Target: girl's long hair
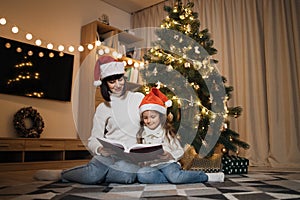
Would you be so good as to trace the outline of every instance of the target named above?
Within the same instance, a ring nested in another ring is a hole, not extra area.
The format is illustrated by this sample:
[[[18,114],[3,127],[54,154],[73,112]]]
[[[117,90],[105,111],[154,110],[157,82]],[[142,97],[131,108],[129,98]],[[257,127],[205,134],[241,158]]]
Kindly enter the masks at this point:
[[[117,80],[123,77],[124,75],[125,74],[115,74],[117,75],[112,75],[107,77],[102,80],[102,83],[100,87],[100,91],[105,101],[109,102],[111,101],[110,96],[110,92],[111,92],[108,86],[108,81],[112,81]],[[125,93],[126,89],[126,81],[125,77],[124,76],[124,81],[125,81],[124,87],[122,95]]]
[[[166,135],[170,143],[170,139],[172,138],[176,138],[176,131],[174,127],[173,126],[172,122],[168,119],[166,114],[161,114],[163,113],[157,112],[159,113],[161,125],[166,132]],[[143,134],[145,124],[143,120],[142,113],[140,116],[140,128],[138,132],[136,137],[137,139],[137,143],[141,144],[143,143],[142,132]]]

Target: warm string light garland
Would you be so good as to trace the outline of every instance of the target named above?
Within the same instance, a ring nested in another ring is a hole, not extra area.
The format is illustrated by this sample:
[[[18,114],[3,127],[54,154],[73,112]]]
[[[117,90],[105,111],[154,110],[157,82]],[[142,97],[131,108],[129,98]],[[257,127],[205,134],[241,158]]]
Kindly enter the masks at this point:
[[[96,40],[95,42],[87,44],[73,45],[66,45],[60,44],[56,45],[55,46],[53,42],[47,42],[29,32],[20,30],[18,26],[16,25],[11,25],[11,32],[15,34],[19,34],[20,32],[24,32],[24,33],[26,40],[31,41],[37,46],[41,46],[44,45],[47,49],[52,50],[56,50],[60,52],[62,52],[58,55],[63,56],[63,52],[68,51],[69,53],[73,53],[77,48],[78,52],[82,52],[88,50],[90,51],[97,47],[97,54],[99,55],[110,54],[114,57],[120,60],[123,60],[124,64],[124,66],[132,66],[136,68],[145,66],[144,65],[144,63],[140,61],[135,61],[132,59],[128,59],[124,60],[122,54],[117,52],[117,51],[103,45],[102,44],[100,40]],[[10,24],[14,24],[12,23],[8,23],[6,19],[7,18],[1,17],[0,20],[0,25],[3,26]]]
[[[40,46],[45,45],[47,49],[52,50],[52,49],[56,49],[61,52],[66,51],[66,50],[71,53],[75,52],[75,48],[76,49],[80,52],[82,52],[86,50],[84,49],[92,50],[96,45],[96,47],[101,45],[101,41],[97,41],[93,44],[89,44],[71,45],[66,45],[60,44],[56,45],[55,46],[53,42],[47,42],[38,37],[35,36],[31,33],[26,31],[22,31],[17,25],[11,25],[11,32],[15,34],[19,34],[20,32],[24,32],[26,40],[31,41],[35,44],[33,45]],[[14,24],[12,23],[8,23],[8,22],[5,17],[1,17],[0,20],[0,25],[4,26],[10,24]]]

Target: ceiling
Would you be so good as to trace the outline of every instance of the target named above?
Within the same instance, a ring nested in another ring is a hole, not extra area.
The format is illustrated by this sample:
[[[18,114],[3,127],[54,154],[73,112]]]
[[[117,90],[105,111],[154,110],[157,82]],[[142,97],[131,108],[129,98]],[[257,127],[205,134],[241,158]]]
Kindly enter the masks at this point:
[[[100,0],[119,9],[129,13],[133,13],[140,10],[147,8],[151,6],[159,3],[164,1],[166,0]]]

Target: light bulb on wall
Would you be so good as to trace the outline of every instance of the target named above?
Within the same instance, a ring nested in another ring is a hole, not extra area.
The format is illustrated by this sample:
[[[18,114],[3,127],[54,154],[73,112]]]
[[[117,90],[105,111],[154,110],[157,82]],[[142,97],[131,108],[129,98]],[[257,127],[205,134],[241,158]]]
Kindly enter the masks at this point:
[[[95,47],[91,44],[88,44],[87,48],[90,50],[91,50]]]
[[[19,31],[18,27],[17,26],[13,26],[12,29],[13,34],[14,33],[18,33]]]
[[[41,40],[39,39],[38,38],[35,42],[36,45],[39,46],[42,44]]]
[[[54,44],[50,43],[48,44],[47,45],[48,50],[49,49],[53,49],[53,45]]]
[[[5,18],[1,18],[0,20],[0,24],[3,25],[7,24],[6,23],[6,19]]]
[[[68,51],[70,52],[74,52],[74,50],[75,50],[73,46],[69,46]]]
[[[59,45],[58,48],[59,51],[63,51],[64,50],[64,46],[63,45]]]
[[[26,36],[25,36],[27,40],[31,40],[33,37],[31,33],[27,33]]]
[[[84,48],[81,44],[78,48],[79,53],[80,52],[84,51]]]

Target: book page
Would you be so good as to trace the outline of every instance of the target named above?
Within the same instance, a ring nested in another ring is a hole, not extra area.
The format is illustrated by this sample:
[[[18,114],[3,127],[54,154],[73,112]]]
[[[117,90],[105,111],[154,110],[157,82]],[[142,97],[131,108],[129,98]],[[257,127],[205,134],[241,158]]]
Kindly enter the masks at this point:
[[[151,161],[152,160],[159,159],[157,158],[164,153],[163,149],[162,144],[136,144],[129,148],[124,147],[124,145],[120,142],[112,140],[105,138],[97,138],[100,143],[102,144],[104,148],[109,148],[116,152],[117,156],[123,159],[128,160],[135,162]]]
[[[110,149],[112,144],[113,145],[123,149],[126,149],[126,146],[122,143],[118,141],[105,138],[97,138],[100,143],[105,147],[104,145],[105,143],[106,146],[107,144]],[[103,140],[104,143],[102,143]]]

